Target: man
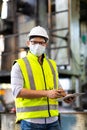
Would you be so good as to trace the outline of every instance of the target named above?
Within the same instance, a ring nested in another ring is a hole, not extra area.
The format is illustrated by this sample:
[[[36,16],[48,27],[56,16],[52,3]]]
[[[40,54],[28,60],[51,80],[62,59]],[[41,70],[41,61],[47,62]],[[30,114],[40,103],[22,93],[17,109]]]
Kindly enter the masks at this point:
[[[17,118],[16,120],[17,122],[20,121],[22,130],[61,130],[60,125],[58,121],[58,117],[59,113],[58,108],[58,102],[57,98],[60,98],[66,96],[66,94],[62,87],[60,87],[57,69],[55,61],[46,57],[45,50],[47,46],[49,38],[49,37],[46,31],[43,27],[37,26],[33,28],[28,35],[27,47],[28,46],[29,47],[29,51],[26,57],[17,60],[15,64],[13,66],[11,72],[11,85],[14,97],[15,97],[16,113]],[[73,99],[67,99],[66,102],[69,103],[73,101]]]

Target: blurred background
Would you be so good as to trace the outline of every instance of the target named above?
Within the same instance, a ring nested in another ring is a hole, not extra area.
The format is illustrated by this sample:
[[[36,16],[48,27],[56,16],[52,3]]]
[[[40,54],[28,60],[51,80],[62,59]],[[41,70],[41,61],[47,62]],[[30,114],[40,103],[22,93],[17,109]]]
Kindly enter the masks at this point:
[[[72,119],[72,115],[69,112],[74,110],[75,114],[74,120],[75,119],[78,123],[77,114],[81,119],[80,121],[84,120],[83,121],[81,126],[80,128],[80,124],[72,128],[69,127],[69,129],[78,130],[78,129],[83,130],[87,130],[87,124],[86,120],[87,116],[87,63],[87,0],[0,0],[0,102],[1,124],[1,130],[8,130],[9,129],[13,130],[14,122],[15,108],[14,99],[12,95],[10,83],[10,73],[12,66],[14,60],[25,56],[28,50],[27,46],[26,45],[27,35],[33,26],[40,25],[46,28],[50,38],[48,47],[46,52],[47,52],[48,57],[53,59],[56,61],[59,73],[60,82],[63,87],[66,91],[68,93],[81,92],[85,92],[86,94],[83,96],[76,98],[75,102],[69,105],[63,102],[64,101],[59,101],[59,107],[62,114],[66,111],[69,111],[66,113],[71,115],[69,115]],[[9,120],[13,121],[8,127],[8,129],[7,129],[7,125],[3,125],[3,120],[6,124],[7,120],[8,116],[9,116]],[[78,115],[78,111],[80,111],[79,115]],[[86,117],[82,116],[86,114]],[[18,127],[14,129],[19,129]],[[65,121],[64,124],[62,125],[65,125]]]

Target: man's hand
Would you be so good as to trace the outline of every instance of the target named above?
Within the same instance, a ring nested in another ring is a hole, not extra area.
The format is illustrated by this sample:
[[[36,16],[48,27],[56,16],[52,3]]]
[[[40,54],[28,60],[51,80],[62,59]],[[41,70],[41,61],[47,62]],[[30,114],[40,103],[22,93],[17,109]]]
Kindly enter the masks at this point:
[[[59,90],[53,89],[55,90],[48,90],[47,95],[48,98],[57,99],[55,98],[60,98],[66,96],[66,94],[64,90],[62,89],[57,89]]]
[[[75,96],[71,96],[71,97],[68,97],[63,100],[63,101],[67,103],[71,103],[75,101],[76,97]],[[70,96],[70,94],[66,94],[69,95]]]
[[[28,99],[36,98],[47,97],[53,99],[64,97],[66,96],[66,94],[64,90],[62,89],[55,90],[57,89],[49,90],[29,90],[24,88],[22,89],[21,90],[18,95],[17,98],[21,98],[19,97],[26,98],[30,98]]]

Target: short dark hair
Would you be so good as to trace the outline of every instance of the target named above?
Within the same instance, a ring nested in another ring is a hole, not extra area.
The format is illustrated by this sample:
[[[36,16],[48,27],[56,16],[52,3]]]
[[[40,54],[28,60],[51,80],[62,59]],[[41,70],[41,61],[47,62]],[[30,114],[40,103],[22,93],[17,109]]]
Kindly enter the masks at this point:
[[[48,40],[48,39],[42,36],[33,35],[35,36],[30,36],[29,40],[30,40],[36,37],[40,37],[44,39],[46,43]]]

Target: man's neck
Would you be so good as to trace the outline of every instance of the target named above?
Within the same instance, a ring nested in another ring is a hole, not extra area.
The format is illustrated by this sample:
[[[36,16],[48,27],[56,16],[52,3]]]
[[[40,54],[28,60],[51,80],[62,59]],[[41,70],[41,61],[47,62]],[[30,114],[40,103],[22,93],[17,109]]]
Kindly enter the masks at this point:
[[[44,54],[38,57],[39,64],[40,63],[42,66],[43,62]]]

